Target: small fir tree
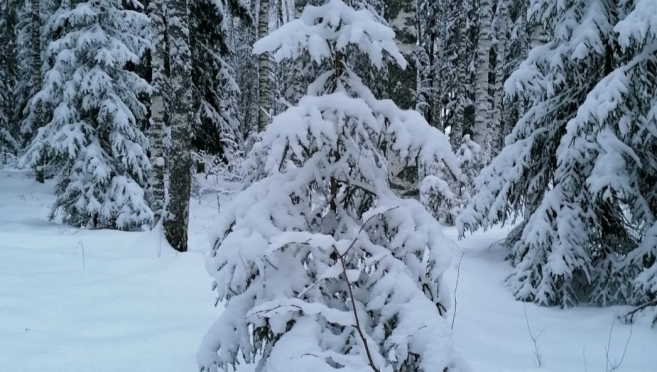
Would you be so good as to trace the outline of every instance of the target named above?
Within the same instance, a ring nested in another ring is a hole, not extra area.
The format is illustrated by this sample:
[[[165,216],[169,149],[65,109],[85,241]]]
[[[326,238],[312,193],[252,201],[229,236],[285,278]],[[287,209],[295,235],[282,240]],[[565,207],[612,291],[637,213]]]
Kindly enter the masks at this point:
[[[138,99],[138,94],[149,91],[149,84],[133,72],[126,70],[126,64],[139,62],[139,54],[147,44],[146,40],[135,33],[148,25],[148,19],[142,14],[124,9],[121,0],[93,0],[72,6],[65,0],[54,15],[50,27],[60,36],[48,46],[46,55],[52,67],[45,75],[43,87],[33,98],[29,110],[39,107],[52,107],[47,124],[39,129],[23,160],[25,166],[35,165],[45,156],[55,160],[61,169],[56,190],[57,198],[52,208],[51,219],[61,213],[64,222],[73,225],[129,229],[149,225],[154,216],[144,200],[144,188],[150,167],[146,151],[148,142],[138,125],[137,118],[145,116],[145,108]]]
[[[256,371],[290,370],[345,371],[470,371],[466,364],[455,353],[445,312],[449,302],[442,275],[450,261],[451,246],[441,227],[416,199],[402,199],[388,187],[387,160],[391,153],[423,170],[438,164],[458,175],[458,162],[445,136],[426,122],[418,112],[401,110],[390,100],[377,100],[348,64],[346,54],[357,49],[367,54],[374,66],[382,67],[384,53],[391,55],[402,68],[406,65],[394,42],[394,31],[378,22],[370,10],[355,10],[340,0],[331,0],[321,7],[307,6],[299,19],[286,24],[254,45],[256,53],[271,52],[277,60],[299,56],[299,49],[306,49],[315,63],[327,62],[334,67],[317,77],[299,103],[274,118],[252,150],[245,164],[249,178],[247,188],[222,208],[215,247],[208,264],[220,301],[226,301],[225,311],[207,334],[197,355],[202,371],[225,370],[242,359],[247,363],[257,363]]]

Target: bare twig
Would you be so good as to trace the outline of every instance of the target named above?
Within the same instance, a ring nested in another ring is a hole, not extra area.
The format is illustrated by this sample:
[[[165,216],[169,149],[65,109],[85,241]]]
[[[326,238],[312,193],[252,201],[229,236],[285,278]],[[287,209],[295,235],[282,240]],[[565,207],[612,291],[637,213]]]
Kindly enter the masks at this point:
[[[646,308],[653,306],[657,306],[657,299],[656,299],[640,306],[626,314],[624,317],[627,321],[628,319],[631,324],[633,322],[633,318],[636,313],[641,311],[645,309]]]
[[[461,262],[463,258],[464,254],[465,253],[462,253],[459,260],[457,268],[457,274],[454,292],[454,309],[453,316],[451,324],[451,329],[453,329],[457,311],[457,293],[459,281],[460,273]]]
[[[85,252],[83,238],[83,234],[81,229],[80,234],[80,241],[82,253],[82,256],[83,270],[86,270],[86,265]]]
[[[610,328],[609,336],[607,345],[605,349],[606,355],[606,372],[614,372],[618,370],[622,364],[624,360],[633,332],[633,324],[630,328],[630,332],[626,341],[622,355],[620,361],[616,361],[612,362],[610,359],[610,352],[612,335],[615,322],[615,319],[614,319]]]
[[[538,341],[541,335],[545,329],[542,330],[538,335],[534,335],[531,329],[526,309],[526,307],[523,307],[526,321],[527,329],[534,346],[534,356],[538,367],[541,367],[543,363],[542,360],[542,353],[539,346]]]
[[[350,280],[349,281],[346,265],[343,256],[339,252],[335,246],[334,248],[341,263],[350,298],[352,305],[352,310],[354,314],[355,320],[355,327],[363,343],[366,353],[368,359],[368,363],[374,372],[379,372],[378,368],[374,364],[374,362],[368,345],[367,340],[362,330],[359,319],[357,311],[356,304],[353,293]]]
[[[586,358],[585,349],[584,346],[582,351],[583,355],[584,365],[585,372],[588,372],[587,362]]]
[[[73,253],[74,255],[77,251],[78,247],[82,248],[81,249],[82,256],[82,260],[83,270],[86,270],[85,254],[84,247],[82,232],[82,230],[79,230],[80,236],[80,240],[76,246],[76,247]]]

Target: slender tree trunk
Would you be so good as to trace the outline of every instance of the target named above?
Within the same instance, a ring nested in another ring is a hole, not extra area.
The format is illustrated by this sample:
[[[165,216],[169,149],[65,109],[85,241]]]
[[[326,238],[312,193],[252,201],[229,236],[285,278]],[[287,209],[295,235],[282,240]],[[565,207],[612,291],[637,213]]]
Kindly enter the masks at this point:
[[[491,137],[486,141],[491,143],[490,156],[495,156],[499,153],[504,136],[502,128],[504,83],[504,74],[505,70],[504,65],[506,61],[507,26],[509,21],[508,14],[508,4],[506,0],[502,0],[499,5],[498,15],[497,18],[499,23],[497,31],[498,33],[497,56],[495,74],[495,82],[493,104],[493,119],[487,135]]]
[[[41,27],[40,12],[40,0],[31,0],[31,9],[32,31],[32,46],[33,68],[33,79],[35,91],[39,91],[42,85],[41,70],[42,63],[41,62],[41,48],[40,31]]]
[[[189,33],[187,7],[187,0],[171,0],[171,7],[167,8],[169,37],[169,55],[171,71],[171,91],[175,92],[171,98],[171,114],[170,118],[171,130],[171,147],[169,167],[169,195],[168,214],[164,221],[165,235],[170,245],[175,249],[181,252],[187,251],[189,209],[191,185],[191,139],[192,99],[191,54],[189,46]]]
[[[149,15],[151,22],[152,45],[151,50],[152,91],[149,123],[150,157],[152,165],[151,184],[151,208],[155,215],[154,222],[158,223],[165,210],[165,171],[164,148],[164,132],[167,121],[166,91],[168,74],[166,61],[167,57],[166,16],[165,3],[160,0],[154,0],[149,5]]]
[[[33,64],[32,68],[33,80],[33,92],[35,93],[41,90],[42,84],[41,69],[42,65],[41,56],[41,38],[40,0],[31,0],[32,41],[32,52]],[[40,161],[35,165],[35,178],[37,182],[44,183],[45,179],[45,156],[42,156]],[[35,131],[44,124],[42,107],[37,104],[35,119],[32,130]]]
[[[300,57],[294,60],[293,65],[293,75],[291,81],[292,85],[292,104],[297,104],[303,96],[305,92],[305,87],[304,89],[305,82],[302,77],[302,73],[304,66],[304,58]],[[306,0],[295,0],[295,17],[299,19],[308,1]]]
[[[488,161],[486,154],[491,152],[487,148],[486,140],[488,123],[491,115],[489,89],[490,52],[491,48],[492,18],[492,7],[491,0],[481,0],[479,7],[479,35],[477,48],[475,94],[475,122],[473,132],[473,141],[481,146],[483,155],[482,160],[486,165]]]
[[[259,73],[259,101],[258,124],[258,130],[262,131],[270,123],[271,103],[271,98],[269,86],[270,72],[270,68],[269,53],[264,53],[259,56],[258,75]],[[260,0],[260,5],[258,21],[258,40],[264,37],[268,34],[269,28],[269,0]]]

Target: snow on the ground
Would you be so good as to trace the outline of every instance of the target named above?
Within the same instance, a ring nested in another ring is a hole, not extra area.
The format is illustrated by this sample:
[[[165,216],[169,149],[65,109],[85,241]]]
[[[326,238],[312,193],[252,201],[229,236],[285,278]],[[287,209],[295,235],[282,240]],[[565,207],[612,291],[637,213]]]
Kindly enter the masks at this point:
[[[68,372],[196,371],[195,354],[203,336],[221,310],[215,308],[210,276],[206,274],[203,255],[211,247],[207,237],[217,213],[217,203],[213,195],[191,200],[190,253],[177,254],[163,242],[158,232],[129,233],[104,230],[82,231],[47,221],[47,215],[51,204],[53,183],[38,184],[23,173],[0,171],[0,371],[25,372],[39,371]],[[632,332],[626,354],[617,372],[653,372],[657,370],[657,331],[644,325],[632,327],[615,322],[610,343],[609,333],[614,317],[625,308],[596,309],[580,308],[565,310],[538,307],[514,301],[502,283],[511,270],[502,253],[488,250],[488,245],[504,236],[505,229],[499,229],[484,233],[479,233],[457,242],[464,253],[460,270],[454,331],[457,347],[477,372],[607,372],[621,359],[628,336]],[[538,345],[542,358],[542,367],[537,367],[524,313],[525,308],[532,333],[539,334]],[[446,276],[450,287],[454,290],[459,254]],[[456,231],[448,228],[448,234],[455,239]],[[605,361],[608,344],[610,364]]]
[[[631,307],[593,308],[582,307],[569,309],[539,307],[533,304],[514,301],[512,295],[504,286],[504,281],[511,271],[509,263],[504,261],[505,253],[487,248],[493,243],[505,237],[510,227],[466,236],[462,241],[456,241],[463,255],[460,266],[459,282],[456,294],[456,317],[454,323],[454,337],[457,347],[476,372],[657,372],[657,329],[652,329],[645,324],[631,326],[619,323],[615,318]],[[460,254],[456,254],[452,265],[446,275],[450,289],[454,290]],[[538,338],[537,344],[542,366],[537,366],[534,344],[528,330],[527,322],[533,335]],[[455,241],[457,236],[455,229],[451,228],[446,231]],[[454,308],[453,303],[448,317],[451,323]],[[627,344],[627,350],[623,359],[623,352]],[[450,295],[454,301],[454,291]]]
[[[211,279],[205,271],[203,254],[195,253],[178,254],[165,244],[157,232],[129,233],[105,230],[83,231],[49,222],[47,217],[53,198],[52,193],[53,183],[38,184],[22,173],[0,172],[0,371],[23,372],[88,372],[198,371],[195,354],[203,335],[221,311],[213,307],[215,298],[211,288]],[[196,200],[192,207],[192,240],[195,249],[207,249],[209,245],[204,231],[211,222],[212,208]]]

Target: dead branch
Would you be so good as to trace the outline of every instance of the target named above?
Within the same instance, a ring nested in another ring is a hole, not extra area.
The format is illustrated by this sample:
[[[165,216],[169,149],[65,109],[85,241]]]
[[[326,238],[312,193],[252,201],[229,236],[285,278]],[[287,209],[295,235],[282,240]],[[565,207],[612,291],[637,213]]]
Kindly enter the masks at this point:
[[[453,329],[457,311],[457,291],[459,282],[460,272],[461,262],[463,258],[464,254],[465,253],[462,253],[459,260],[457,268],[457,274],[454,292],[454,311],[452,320],[451,325],[451,329]]]
[[[363,343],[366,353],[368,359],[368,363],[374,372],[379,372],[378,368],[375,365],[368,345],[367,340],[363,332],[360,324],[359,317],[357,311],[356,304],[350,280],[349,281],[346,265],[343,256],[339,252],[335,246],[334,248],[341,263],[350,298],[352,305],[352,310],[354,314],[355,320],[355,327]]]

